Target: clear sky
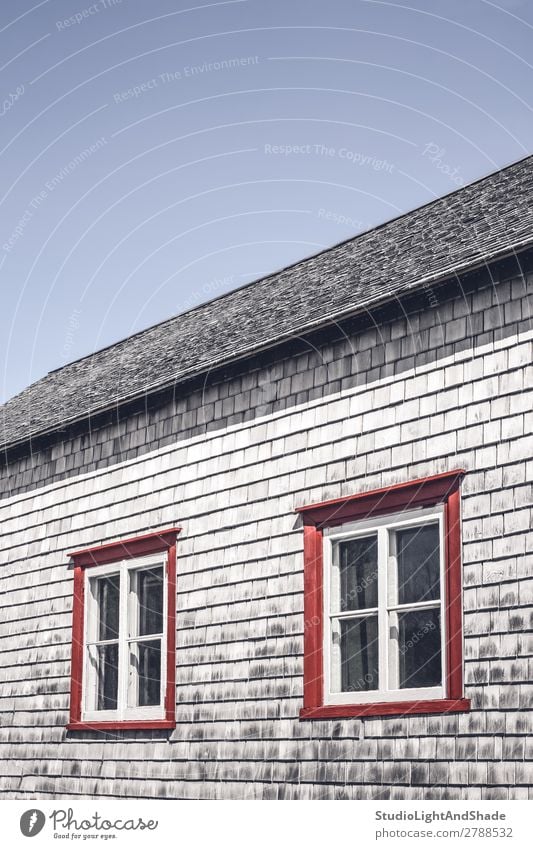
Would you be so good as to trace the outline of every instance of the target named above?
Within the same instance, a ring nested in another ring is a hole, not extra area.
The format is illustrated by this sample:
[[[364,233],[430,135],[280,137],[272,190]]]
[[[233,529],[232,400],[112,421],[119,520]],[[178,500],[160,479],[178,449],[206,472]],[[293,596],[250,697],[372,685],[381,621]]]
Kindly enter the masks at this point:
[[[0,11],[0,62],[2,101],[0,109],[0,279],[0,400],[6,399],[54,368],[449,192],[533,151],[533,3],[522,0],[259,0],[208,2],[197,0],[2,0]]]

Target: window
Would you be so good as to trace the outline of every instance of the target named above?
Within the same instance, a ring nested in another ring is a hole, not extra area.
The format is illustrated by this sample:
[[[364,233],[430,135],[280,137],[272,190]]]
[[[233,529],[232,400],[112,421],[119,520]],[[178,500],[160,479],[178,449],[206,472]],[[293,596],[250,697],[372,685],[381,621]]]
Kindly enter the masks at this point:
[[[304,705],[302,718],[411,713],[464,710],[470,707],[462,692],[462,625],[459,487],[463,472],[455,472],[299,509],[304,521]]]
[[[174,528],[134,539],[76,552],[70,555],[74,563],[73,637],[70,729],[122,727],[139,728],[173,727],[175,723],[175,545],[178,529]]]

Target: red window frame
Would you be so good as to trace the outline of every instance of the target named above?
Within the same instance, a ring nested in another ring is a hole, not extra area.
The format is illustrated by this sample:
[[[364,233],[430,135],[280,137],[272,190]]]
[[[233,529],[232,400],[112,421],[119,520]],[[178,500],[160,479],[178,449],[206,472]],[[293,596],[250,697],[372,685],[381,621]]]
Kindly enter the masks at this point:
[[[460,485],[466,471],[461,469],[347,497],[301,507],[295,511],[302,515],[304,535],[304,704],[300,714],[301,719],[421,714],[466,711],[470,709],[470,701],[463,696],[462,573],[461,564]],[[349,522],[382,516],[420,507],[430,507],[444,504],[444,529],[445,585],[444,589],[446,650],[446,697],[428,700],[366,703],[343,705],[325,705],[323,698],[323,529]]]
[[[170,729],[175,727],[175,709],[176,597],[176,543],[180,528],[173,527],[167,529],[72,552],[67,556],[73,561],[74,571],[70,705],[70,719],[66,727],[70,730]],[[168,608],[167,613],[167,677],[163,719],[146,720],[82,721],[84,636],[85,630],[85,603],[84,598],[85,570],[91,567],[162,552],[167,551],[166,571]]]

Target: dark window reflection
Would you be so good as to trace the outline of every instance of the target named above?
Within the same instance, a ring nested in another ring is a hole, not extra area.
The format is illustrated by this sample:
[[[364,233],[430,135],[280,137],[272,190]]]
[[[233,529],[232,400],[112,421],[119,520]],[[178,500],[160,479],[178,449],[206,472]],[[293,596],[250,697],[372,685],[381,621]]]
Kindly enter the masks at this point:
[[[377,607],[378,599],[377,536],[372,536],[344,541],[339,544],[340,595],[340,610],[359,610]]]
[[[109,640],[118,638],[119,628],[119,609],[120,587],[120,578],[119,574],[98,579],[97,590],[97,594],[99,617],[99,640]]]
[[[159,567],[155,569],[139,571],[138,578],[139,620],[139,636],[162,633],[163,629],[163,568]]]
[[[399,628],[399,666],[400,688],[410,688],[436,686],[441,684],[442,675],[441,666],[441,645],[440,612],[437,608],[428,610],[412,611],[398,614]]]
[[[439,529],[437,524],[433,524],[396,531],[398,575],[398,604],[409,604],[429,600],[434,600],[440,597],[440,552]]]
[[[97,710],[116,710],[117,706],[118,692],[118,644],[111,644],[97,647],[98,677],[98,687]]]
[[[161,640],[144,641],[137,644],[138,658],[138,702],[139,706],[159,705],[161,692]]]
[[[377,615],[354,620],[340,620],[341,636],[341,691],[364,691],[378,689],[378,624]]]

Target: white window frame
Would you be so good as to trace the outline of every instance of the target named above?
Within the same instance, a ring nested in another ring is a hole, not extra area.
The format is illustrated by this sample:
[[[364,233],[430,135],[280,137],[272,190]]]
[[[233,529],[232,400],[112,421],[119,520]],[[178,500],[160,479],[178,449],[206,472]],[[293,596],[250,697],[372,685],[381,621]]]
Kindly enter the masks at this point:
[[[323,633],[324,703],[328,705],[360,704],[445,698],[446,636],[445,609],[445,581],[444,512],[443,505],[431,508],[400,512],[377,519],[356,521],[323,530],[323,562],[324,566],[323,597],[324,628]],[[334,645],[332,638],[333,620],[362,618],[359,611],[334,611],[332,606],[333,546],[339,541],[372,534],[377,534],[378,546],[378,607],[374,609],[378,616],[378,637],[379,689],[366,691],[354,691],[344,692],[333,682],[334,677],[340,678],[340,648]],[[392,641],[389,635],[389,613],[395,611],[435,608],[440,607],[441,637],[441,685],[432,687],[400,688],[389,686],[396,672],[392,663],[392,652],[388,649]],[[396,566],[389,544],[391,536],[389,531],[437,522],[439,527],[440,557],[440,599],[438,604],[434,601],[400,605],[388,603],[388,594],[391,577]]]
[[[82,722],[118,722],[128,720],[138,721],[165,719],[165,698],[167,682],[168,581],[166,552],[135,558],[130,558],[85,569],[84,585],[85,610],[83,660]],[[117,710],[98,710],[91,706],[97,692],[97,677],[95,667],[89,660],[89,647],[94,644],[106,642],[97,639],[97,626],[99,621],[98,602],[92,590],[93,579],[120,574],[118,655],[119,659]],[[161,640],[161,677],[160,704],[152,706],[128,706],[128,699],[131,686],[129,656],[129,645],[134,642],[145,642],[156,638]],[[132,626],[137,614],[137,594],[132,587],[138,572],[159,567],[163,568],[163,630],[162,634],[138,636],[132,633]]]

